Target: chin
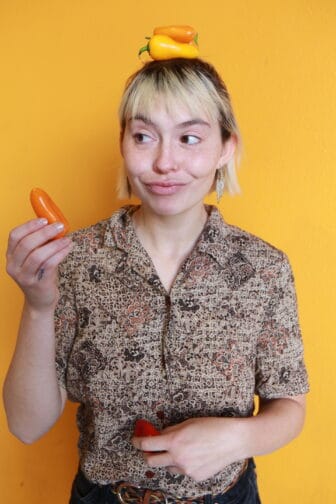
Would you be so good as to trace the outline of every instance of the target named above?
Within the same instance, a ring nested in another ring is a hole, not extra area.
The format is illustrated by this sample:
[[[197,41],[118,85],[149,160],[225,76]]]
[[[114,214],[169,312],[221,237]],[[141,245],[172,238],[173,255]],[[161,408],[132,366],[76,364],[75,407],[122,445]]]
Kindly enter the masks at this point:
[[[144,205],[149,209],[149,211],[157,215],[164,217],[171,217],[181,215],[189,211],[193,210],[197,207],[204,204],[203,200],[199,201],[193,201],[188,203],[184,201],[183,202],[179,201],[179,202],[172,200],[167,200],[152,202]]]

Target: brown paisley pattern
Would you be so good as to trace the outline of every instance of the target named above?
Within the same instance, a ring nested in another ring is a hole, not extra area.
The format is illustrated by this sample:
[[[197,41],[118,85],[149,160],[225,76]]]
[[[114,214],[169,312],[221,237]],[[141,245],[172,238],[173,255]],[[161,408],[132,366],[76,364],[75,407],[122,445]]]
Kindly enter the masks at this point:
[[[136,237],[130,217],[137,207],[130,206],[121,209],[109,219],[72,235],[77,245],[59,269],[60,298],[56,313],[56,364],[60,383],[67,389],[69,398],[79,403],[78,419],[81,466],[88,478],[99,483],[127,480],[142,486],[161,489],[177,496],[192,496],[223,491],[242,469],[243,461],[232,464],[211,479],[198,483],[185,476],[173,476],[163,469],[149,471],[141,455],[130,444],[135,419],[143,417],[151,421],[160,429],[191,417],[204,416],[251,416],[254,405],[254,393],[268,399],[305,393],[308,389],[297,316],[296,299],[291,268],[284,254],[260,239],[225,223],[215,207],[207,207],[208,221],[193,251],[181,267],[169,294],[164,289],[149,257]]]

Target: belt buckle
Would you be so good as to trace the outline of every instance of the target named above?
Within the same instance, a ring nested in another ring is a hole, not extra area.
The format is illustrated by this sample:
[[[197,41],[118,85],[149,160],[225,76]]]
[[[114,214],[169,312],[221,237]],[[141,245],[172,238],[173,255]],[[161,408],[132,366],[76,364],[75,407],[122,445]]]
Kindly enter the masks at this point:
[[[121,482],[117,487],[115,491],[120,504],[136,504],[140,503],[145,504],[157,504],[161,503],[168,504],[168,500],[166,496],[163,491],[159,490],[143,489],[139,487],[128,482]],[[128,492],[126,496],[124,492]]]
[[[139,502],[139,494],[141,489],[138,487],[130,483],[126,482],[123,482],[119,483],[115,490],[115,494],[117,495],[118,499],[121,504],[130,504]],[[132,495],[126,495],[126,499],[125,496],[124,498],[123,491],[129,491],[129,492],[134,494],[134,499]]]
[[[143,500],[143,504],[157,504],[161,503],[168,504],[168,500],[166,496],[163,491],[159,490],[153,490],[147,489],[145,492]],[[160,499],[160,495],[161,493],[161,497]],[[150,498],[154,497],[153,498],[153,499]]]

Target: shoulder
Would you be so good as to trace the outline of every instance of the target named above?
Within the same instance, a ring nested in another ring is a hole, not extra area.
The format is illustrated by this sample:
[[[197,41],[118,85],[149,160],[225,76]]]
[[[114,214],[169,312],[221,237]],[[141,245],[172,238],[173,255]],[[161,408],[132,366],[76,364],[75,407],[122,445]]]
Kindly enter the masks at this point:
[[[234,250],[238,251],[244,255],[251,262],[260,264],[260,266],[265,266],[276,263],[281,263],[287,260],[286,254],[284,251],[270,243],[266,240],[248,231],[242,229],[237,226],[229,224],[227,227],[227,236],[228,246]]]
[[[69,235],[75,244],[76,247],[88,249],[100,247],[104,243],[107,233],[117,231],[119,227],[121,229],[126,226],[126,218],[130,213],[134,207],[132,206],[124,206],[115,211],[109,218],[107,218],[87,227],[76,230]]]
[[[288,259],[286,253],[266,240],[254,234],[235,225],[227,223],[222,216],[217,208],[213,206],[208,223],[209,242],[214,242],[225,258],[232,261],[236,260],[240,257],[249,262],[256,270],[278,265],[281,266],[284,262],[287,263]]]
[[[286,289],[292,288],[294,284],[294,277],[292,267],[286,253],[265,240],[247,231],[240,229],[239,227],[230,225],[229,230],[228,239],[232,248],[237,250],[235,257],[239,260],[241,257],[244,264],[246,260],[250,264],[254,272],[264,285],[273,286],[281,286]]]
[[[73,231],[69,236],[73,242],[73,249],[58,268],[60,273],[81,268],[81,265],[85,264],[89,261],[98,256],[101,258],[107,254],[107,251],[117,247],[118,236],[123,233],[127,226],[127,218],[132,210],[133,206],[126,206],[117,210],[108,218],[102,220],[90,226]]]

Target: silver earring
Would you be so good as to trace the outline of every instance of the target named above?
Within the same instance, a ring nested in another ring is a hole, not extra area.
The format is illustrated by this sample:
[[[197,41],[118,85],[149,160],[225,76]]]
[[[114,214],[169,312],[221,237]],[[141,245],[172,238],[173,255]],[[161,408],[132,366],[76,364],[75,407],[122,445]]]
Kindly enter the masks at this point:
[[[223,195],[225,186],[224,167],[217,169],[216,176],[216,182],[215,186],[217,198],[217,203],[219,203]]]

